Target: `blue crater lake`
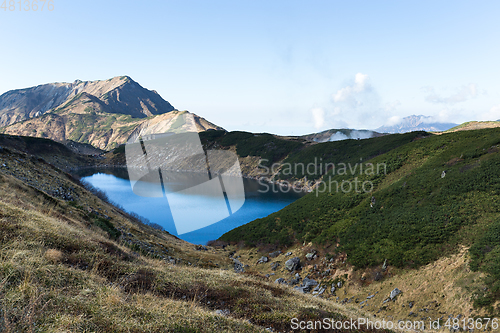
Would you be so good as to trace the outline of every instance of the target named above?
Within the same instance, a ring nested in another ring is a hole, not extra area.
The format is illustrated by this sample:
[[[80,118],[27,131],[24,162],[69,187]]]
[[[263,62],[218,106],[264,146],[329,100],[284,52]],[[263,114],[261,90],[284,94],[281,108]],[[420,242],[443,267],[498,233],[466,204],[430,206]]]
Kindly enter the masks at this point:
[[[110,200],[120,205],[128,212],[132,212],[144,217],[162,227],[168,232],[186,241],[196,244],[205,244],[210,240],[215,240],[228,231],[259,218],[265,217],[283,208],[303,196],[304,192],[297,193],[292,189],[284,188],[274,185],[261,183],[252,179],[243,179],[245,194],[245,202],[241,208],[228,217],[223,219],[218,222],[197,230],[178,235],[167,197],[144,197],[136,195],[132,190],[127,171],[123,169],[95,169],[82,171],[80,175],[83,180],[107,194]],[[176,214],[185,214],[191,216],[196,215],[195,219],[208,219],[220,213],[213,202],[214,198],[207,195],[176,195],[175,204]],[[184,177],[174,177],[177,183],[169,183],[164,176],[165,190],[189,187],[196,179],[196,175],[191,174]]]

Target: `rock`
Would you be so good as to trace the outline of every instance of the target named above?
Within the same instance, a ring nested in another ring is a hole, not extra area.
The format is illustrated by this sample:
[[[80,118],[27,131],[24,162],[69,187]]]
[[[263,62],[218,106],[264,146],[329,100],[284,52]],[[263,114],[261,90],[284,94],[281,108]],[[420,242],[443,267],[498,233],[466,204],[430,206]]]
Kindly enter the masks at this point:
[[[340,288],[342,287],[342,281],[340,281],[337,283],[337,287]]]
[[[300,275],[301,274],[297,273],[295,274],[295,278],[300,279]]]
[[[414,302],[412,301],[409,302],[409,307],[410,309],[414,306]]]
[[[257,262],[257,264],[264,263],[268,262],[268,257],[262,256]]]
[[[234,259],[233,258],[234,265],[234,269],[236,273],[243,273],[245,271],[243,266],[241,262],[238,261],[240,260]]]
[[[318,282],[312,279],[310,279],[306,277],[306,278],[303,279],[303,283],[299,286],[293,288],[303,293],[307,293],[312,290],[311,289],[311,288],[318,285]],[[316,290],[319,291],[319,290],[320,289]]]
[[[328,269],[322,273],[322,276],[326,276],[330,275],[331,271],[332,270]]]
[[[332,284],[331,288],[331,292],[333,295],[336,289],[334,284]]]
[[[289,256],[293,254],[292,252],[288,252],[284,255],[287,256]]]
[[[311,251],[312,252],[306,254],[306,256],[305,256],[307,260],[312,260],[317,258],[316,253],[318,253],[315,250]]]
[[[271,268],[274,272],[280,265],[279,263],[271,263]]]
[[[391,290],[390,296],[389,296],[391,300],[395,299],[398,295],[402,293],[402,291],[397,288],[395,288],[392,292]]]
[[[300,283],[300,279],[296,278],[294,278],[290,280],[290,285],[296,285]]]
[[[275,258],[281,254],[281,251],[274,251],[276,252],[269,253],[269,257],[274,258]]]
[[[286,280],[283,278],[279,278],[275,280],[275,283],[280,284],[286,284]]]
[[[374,297],[378,292],[377,293],[370,295],[367,297],[368,300]]]
[[[311,289],[313,287],[318,285],[318,282],[312,279],[310,279],[306,277],[306,278],[303,279],[302,287],[303,287],[305,292],[309,292]]]
[[[445,178],[446,175],[446,171],[442,171],[441,176],[441,178]]]
[[[215,314],[223,316],[228,316],[230,314],[230,310],[226,309],[222,310],[217,310],[216,309]]]
[[[285,262],[285,268],[289,271],[291,272],[296,270],[300,268],[300,258],[296,257],[294,257]]]
[[[304,287],[299,286],[295,286],[294,289],[299,291],[303,293],[306,293],[306,290],[305,292]]]

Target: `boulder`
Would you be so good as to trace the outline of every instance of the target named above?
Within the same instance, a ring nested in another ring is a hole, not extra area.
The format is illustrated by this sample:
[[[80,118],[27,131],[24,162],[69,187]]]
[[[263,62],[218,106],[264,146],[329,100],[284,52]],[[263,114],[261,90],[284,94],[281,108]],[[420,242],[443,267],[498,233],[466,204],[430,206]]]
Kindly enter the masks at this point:
[[[274,251],[276,252],[269,253],[269,257],[274,258],[275,258],[281,254],[281,251]]]
[[[279,278],[275,280],[275,283],[280,284],[286,284],[286,280],[283,278]]]
[[[310,279],[306,277],[306,278],[303,279],[303,283],[299,286],[293,288],[303,293],[307,293],[311,291],[312,287],[314,287],[318,285],[318,282],[312,279]],[[319,287],[318,290],[319,292]]]
[[[226,309],[222,310],[217,310],[216,309],[215,314],[223,316],[228,316],[230,314],[230,310]]]
[[[268,262],[269,261],[268,257],[262,256],[257,262],[257,264],[264,263]]]
[[[303,286],[305,292],[309,292],[311,289],[313,287],[318,285],[318,282],[312,279],[306,278],[303,279],[302,287]]]
[[[396,288],[392,291],[391,292],[389,298],[392,300],[396,298],[398,295],[402,293],[402,291],[397,288]]]
[[[234,269],[236,273],[243,273],[245,271],[243,266],[241,262],[239,260],[235,259],[233,259],[234,265]]]
[[[296,257],[294,257],[285,262],[285,268],[289,271],[291,272],[296,270],[300,268],[300,258]]]

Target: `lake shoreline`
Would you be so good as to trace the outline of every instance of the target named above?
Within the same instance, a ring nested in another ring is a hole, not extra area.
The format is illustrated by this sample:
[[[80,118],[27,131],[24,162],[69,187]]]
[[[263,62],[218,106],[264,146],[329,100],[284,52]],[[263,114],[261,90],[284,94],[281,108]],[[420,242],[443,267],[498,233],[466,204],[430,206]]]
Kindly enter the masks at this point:
[[[127,167],[119,166],[108,166],[74,168],[70,171],[84,182],[105,193],[111,201],[117,204],[125,211],[135,213],[160,226],[166,231],[188,242],[195,244],[205,244],[209,241],[217,239],[223,234],[240,226],[260,218],[263,218],[280,210],[307,194],[305,191],[292,190],[279,184],[272,187],[267,182],[256,180],[251,177],[243,177],[245,196],[242,206],[235,211],[229,210],[229,214],[225,213],[226,205],[221,206],[217,196],[212,196],[208,194],[186,194],[178,190],[170,191],[168,197],[154,197],[138,196],[133,190],[128,177]],[[191,172],[182,172],[182,176],[170,178],[168,174],[163,174],[164,179],[173,179],[170,189],[187,188],[195,186],[206,181],[200,172],[198,178]]]
[[[302,193],[306,194],[312,192],[315,186],[301,184],[303,183],[299,181],[295,181],[292,187],[289,182],[282,180],[277,181],[269,179],[269,177],[259,176],[253,176],[246,174],[242,173],[241,176],[242,178],[254,180],[258,182],[264,181],[268,184],[278,186],[281,188],[289,188],[297,194]],[[67,169],[67,172],[73,174],[73,172],[76,172],[84,170],[101,169],[120,169],[127,170],[128,166],[118,165],[101,165],[97,166],[90,166],[71,168]],[[195,171],[190,171],[172,170],[173,172],[186,173],[199,173]],[[299,185],[295,184],[299,182]]]

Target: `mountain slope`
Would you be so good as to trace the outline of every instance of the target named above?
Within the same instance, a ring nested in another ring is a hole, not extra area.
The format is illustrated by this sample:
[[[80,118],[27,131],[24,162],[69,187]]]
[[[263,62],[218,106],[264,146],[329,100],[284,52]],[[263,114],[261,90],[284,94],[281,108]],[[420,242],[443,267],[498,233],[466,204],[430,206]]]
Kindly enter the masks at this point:
[[[198,116],[185,111],[171,111],[165,114],[144,118],[134,118],[129,115],[111,113],[107,113],[107,106],[97,101],[90,95],[82,93],[71,102],[58,109],[35,118],[16,123],[1,129],[1,133],[16,135],[40,137],[62,142],[66,140],[71,140],[76,142],[90,144],[100,149],[108,150],[126,142],[132,136],[166,132],[172,130],[183,129],[197,131],[205,131],[209,129],[223,129]],[[192,115],[195,122],[194,124],[187,124],[183,119],[188,115]]]
[[[376,129],[377,132],[384,133],[404,133],[414,131],[419,131],[436,132],[445,131],[457,125],[453,123],[441,123],[433,121],[432,117],[421,115],[412,115],[407,117],[403,118],[401,122],[397,124],[388,126],[389,125],[382,126]]]
[[[10,91],[0,97],[0,125],[8,125],[0,129],[0,133],[47,138],[61,142],[71,141],[90,145],[103,150],[111,149],[126,142],[131,136],[182,130],[196,131],[200,132],[210,129],[224,130],[223,129],[198,116],[185,111],[177,111],[154,91],[146,90],[127,76],[101,81],[48,84],[26,89]]]
[[[249,244],[264,243],[290,245],[296,243],[310,242],[329,247],[332,253],[346,253],[348,262],[359,268],[380,265],[386,260],[390,265],[398,267],[417,267],[432,262],[444,255],[457,252],[461,244],[471,248],[471,268],[490,274],[485,282],[488,288],[478,292],[476,305],[491,305],[500,298],[498,290],[500,251],[498,244],[500,213],[500,129],[485,129],[432,136],[413,141],[374,158],[363,158],[368,163],[386,165],[387,173],[332,175],[333,182],[353,181],[356,176],[360,182],[370,181],[375,189],[370,193],[351,191],[345,193],[336,190],[335,182],[330,192],[327,186],[300,199],[278,212],[235,229],[222,236],[221,240],[232,241],[246,240]],[[392,135],[365,141],[390,139]]]
[[[228,249],[209,247],[204,251],[165,232],[144,224],[108,203],[102,194],[82,185],[78,180],[44,159],[48,158],[62,166],[78,165],[93,158],[77,156],[61,144],[45,139],[2,136],[0,140],[0,300],[0,331],[5,332],[194,332],[265,332],[272,331],[290,332],[290,319],[311,320],[360,318],[364,313],[323,299],[300,294],[257,275],[235,273]]]
[[[460,131],[473,130],[489,128],[495,128],[500,127],[500,120],[496,120],[498,121],[474,121],[466,122],[464,123],[449,129],[445,131],[443,131],[447,133],[450,132]]]
[[[51,83],[28,88],[8,91],[0,96],[0,127],[6,126],[27,119],[40,116],[53,109],[63,107],[81,94],[85,94],[89,98],[93,97],[92,102],[98,104],[109,113],[116,113],[129,115],[135,118],[141,118],[173,111],[174,107],[154,91],[147,90],[127,76],[121,76],[106,80],[90,81],[83,81],[77,80],[72,83]]]

